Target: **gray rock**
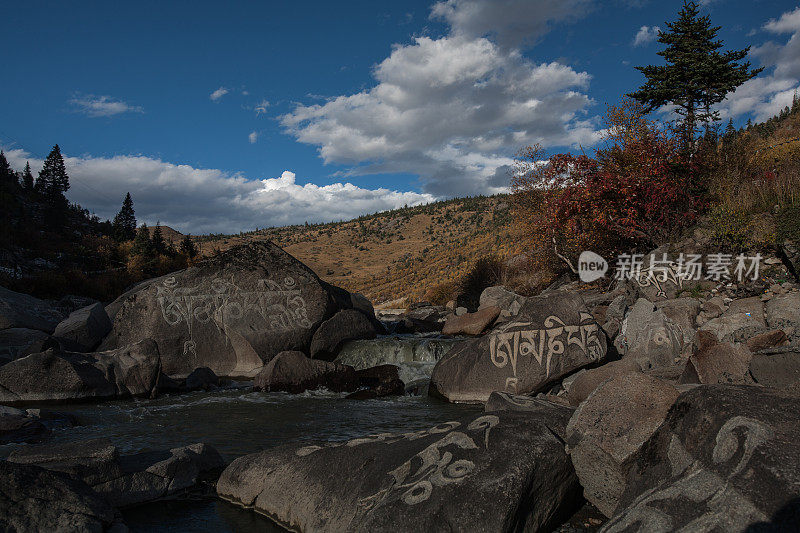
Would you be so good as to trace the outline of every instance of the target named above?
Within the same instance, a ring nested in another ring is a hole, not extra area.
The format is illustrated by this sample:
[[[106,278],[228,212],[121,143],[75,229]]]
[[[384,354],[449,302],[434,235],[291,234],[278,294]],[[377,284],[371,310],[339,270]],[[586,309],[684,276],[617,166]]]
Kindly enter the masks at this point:
[[[639,367],[637,363],[630,359],[622,359],[624,360],[612,361],[598,367],[581,371],[577,377],[570,383],[567,391],[567,395],[570,405],[577,406],[588,398],[594,390],[604,382],[611,378],[624,373],[639,371]]]
[[[270,392],[282,391],[295,394],[324,387],[333,392],[350,392],[358,388],[358,380],[355,370],[350,366],[337,363],[311,359],[301,352],[291,351],[278,353],[258,374],[254,380],[254,389]]]
[[[584,497],[607,516],[611,516],[626,487],[629,461],[660,426],[679,394],[676,387],[639,372],[629,372],[614,376],[600,385],[577,409],[570,420],[566,430],[566,441],[571,459],[584,490]]]
[[[389,364],[385,364],[369,368],[356,371],[356,377],[358,381],[359,390],[347,396],[350,399],[369,399],[381,397],[403,395],[405,392],[405,385],[399,376],[399,367]]]
[[[0,461],[0,530],[21,533],[46,531],[81,532],[125,531],[124,525],[115,522],[115,512],[111,505],[83,482],[61,473],[49,471],[36,466],[16,464],[6,461]]]
[[[680,328],[668,318],[662,310],[658,310],[652,302],[641,297],[636,302],[623,322],[622,331],[614,342],[617,349],[623,356],[636,362],[642,370],[673,368],[684,349],[684,335]]]
[[[62,472],[82,481],[116,507],[125,507],[161,499],[196,487],[206,477],[224,468],[224,462],[219,454],[213,447],[200,443],[164,451],[149,452],[120,456],[116,448],[105,438],[64,444],[36,446],[18,449],[12,452],[8,460],[14,463],[39,466],[52,471]]]
[[[498,321],[506,321],[516,316],[527,298],[511,291],[502,286],[493,286],[485,289],[481,294],[479,300],[479,310],[487,307],[496,306],[501,309],[500,315]]]
[[[691,349],[696,333],[696,320],[700,312],[701,304],[698,300],[686,297],[656,302],[656,308],[664,313],[668,320],[675,324],[683,336],[682,341],[683,351],[683,355],[689,356],[687,350]]]
[[[533,420],[544,423],[551,430],[563,440],[566,435],[566,426],[574,412],[573,408],[535,397],[511,394],[504,392],[493,392],[486,404],[484,410],[488,413],[493,413],[499,411],[509,411],[526,413]]]
[[[431,378],[430,394],[455,402],[486,402],[493,391],[503,391],[518,394],[536,393],[574,371],[603,359],[606,354],[606,337],[577,294],[566,292],[555,292],[550,294],[528,299],[514,320],[504,323],[480,338],[456,344],[435,366]]]
[[[494,306],[488,306],[480,309],[474,313],[465,313],[461,315],[451,315],[447,320],[441,332],[445,335],[479,335],[488,327],[495,322],[501,311],[500,307]]]
[[[63,314],[50,304],[37,298],[0,287],[0,330],[10,328],[23,328],[39,330],[51,335],[58,323],[65,318]]]
[[[800,449],[797,445],[797,437],[800,433],[800,421],[795,414],[800,410],[800,397],[793,397],[772,389],[742,385],[701,385],[681,394],[664,422],[632,462],[628,483],[615,515],[603,528],[604,532],[646,531],[653,533],[680,531],[796,531],[800,509]]]
[[[338,312],[332,317],[321,324],[312,337],[310,348],[310,354],[313,359],[320,359],[326,361],[333,361],[344,343],[351,340],[374,339],[378,333],[372,321],[360,311],[353,309],[346,309]]]
[[[186,269],[143,285],[124,297],[114,318],[114,328],[100,347],[104,349],[122,346],[147,338],[153,339],[160,350],[164,372],[169,376],[186,375],[196,368],[208,367],[221,377],[253,376],[279,352],[287,350],[308,350],[314,333],[319,325],[338,311],[352,306],[350,294],[320,280],[313,271],[270,242],[257,242],[232,248]]]
[[[210,390],[219,387],[219,379],[213,371],[207,367],[200,367],[191,372],[187,377],[185,383],[185,388],[190,391],[199,390]]]
[[[787,347],[783,349],[774,349],[753,355],[749,365],[749,373],[758,384],[768,387],[786,389],[800,383],[800,347]]]
[[[577,483],[560,439],[545,425],[527,414],[502,411],[445,423],[429,429],[401,434],[384,433],[342,442],[283,446],[236,459],[222,474],[217,485],[217,492],[223,499],[267,515],[283,526],[298,531],[523,531],[544,531],[556,525],[581,504],[576,499]]]
[[[752,337],[767,330],[767,325],[764,313],[764,305],[758,297],[754,297],[732,301],[728,309],[720,316],[710,320],[700,327],[698,331],[709,331],[715,334],[721,342],[743,342]]]
[[[4,358],[9,360],[13,360],[42,350],[39,349],[46,340],[50,338],[48,334],[39,330],[24,328],[9,328],[0,330],[0,358]]]
[[[105,337],[112,330],[112,324],[102,304],[96,303],[74,311],[55,328],[54,337],[65,339],[73,343],[83,352],[88,352],[96,348]]]
[[[766,318],[769,328],[780,329],[785,332],[792,342],[796,343],[800,343],[800,292],[791,292],[772,298],[766,305]]]
[[[154,341],[145,340],[130,346],[107,352],[84,354],[61,352],[52,349],[18,359],[0,367],[0,403],[18,403],[34,401],[60,401],[119,398],[135,396],[150,396],[155,393],[160,371],[160,357]]]
[[[687,363],[683,373],[679,379],[679,383],[684,384],[746,383],[751,382],[748,375],[752,352],[744,345],[727,342],[702,346],[698,351],[691,356]]]

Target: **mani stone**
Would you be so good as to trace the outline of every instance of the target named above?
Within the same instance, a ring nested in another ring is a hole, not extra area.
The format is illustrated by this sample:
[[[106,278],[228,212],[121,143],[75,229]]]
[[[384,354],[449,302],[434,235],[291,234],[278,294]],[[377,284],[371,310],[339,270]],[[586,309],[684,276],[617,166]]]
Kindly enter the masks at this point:
[[[584,497],[607,516],[611,516],[625,488],[629,461],[660,426],[679,394],[678,390],[671,385],[640,372],[627,372],[615,376],[601,384],[577,409],[570,420],[566,430],[566,441],[571,459],[584,490]]]
[[[668,318],[664,311],[656,308],[655,304],[645,298],[640,298],[636,302],[623,322],[621,332],[614,341],[619,352],[624,358],[634,360],[643,371],[668,369],[676,365],[675,359],[679,358],[684,349],[684,332]]]
[[[429,393],[451,402],[482,403],[487,401],[493,391],[502,391],[518,394],[537,393],[578,369],[602,360],[606,354],[606,337],[578,295],[570,292],[556,292],[526,300],[515,319],[504,323],[480,338],[456,344],[435,366],[432,375]]]
[[[774,389],[744,385],[717,384],[696,386],[680,396],[662,424],[632,462],[627,486],[614,515],[601,531],[607,533],[646,531],[653,533],[681,531],[796,531],[800,512],[800,450],[796,441],[800,433],[800,399]]]
[[[238,458],[225,469],[217,484],[218,495],[225,500],[268,516],[284,527],[293,531],[364,532],[429,531],[549,531],[580,506],[579,487],[561,440],[543,423],[525,413],[503,411],[472,416],[407,433],[385,433],[339,442],[286,445]]]
[[[309,268],[271,242],[257,242],[234,247],[186,269],[141,285],[109,306],[115,309],[113,330],[100,347],[105,350],[149,338],[156,342],[160,351],[165,375],[184,377],[197,367],[208,367],[220,377],[252,377],[279,352],[289,350],[308,351],[314,333],[321,323],[341,309],[353,308],[353,299],[348,292],[325,283]]]

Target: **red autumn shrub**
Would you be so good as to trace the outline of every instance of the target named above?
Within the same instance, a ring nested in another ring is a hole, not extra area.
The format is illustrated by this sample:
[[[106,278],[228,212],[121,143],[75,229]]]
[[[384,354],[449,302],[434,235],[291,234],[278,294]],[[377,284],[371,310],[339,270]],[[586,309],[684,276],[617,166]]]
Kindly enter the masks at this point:
[[[705,194],[699,186],[701,162],[681,153],[672,132],[645,118],[641,106],[628,100],[621,105],[611,107],[606,117],[605,146],[597,150],[594,158],[583,155],[559,154],[546,159],[540,147],[526,148],[518,154],[517,164],[512,181],[516,211],[521,228],[533,245],[535,255],[540,259],[553,264],[556,252],[574,260],[582,250],[590,249],[602,254],[610,254],[657,245],[694,221],[704,205]]]

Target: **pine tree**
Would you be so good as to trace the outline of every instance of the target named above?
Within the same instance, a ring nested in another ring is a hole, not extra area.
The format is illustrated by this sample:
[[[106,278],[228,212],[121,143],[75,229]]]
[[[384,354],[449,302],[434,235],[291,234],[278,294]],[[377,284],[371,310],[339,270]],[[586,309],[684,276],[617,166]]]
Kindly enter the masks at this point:
[[[192,259],[197,256],[198,252],[197,248],[192,239],[190,235],[186,235],[182,240],[180,244],[180,253],[189,259]]]
[[[791,114],[795,113],[800,112],[800,97],[798,97],[797,91],[795,91],[793,97],[793,101],[791,109]]]
[[[63,194],[70,188],[69,180],[59,146],[56,144],[51,151],[45,160],[42,169],[39,173],[36,183],[36,189],[54,202],[66,204],[66,199]]]
[[[131,250],[131,255],[149,256],[153,255],[153,244],[151,240],[149,230],[145,224],[142,224],[137,231]]]
[[[4,152],[0,149],[0,186],[6,188],[14,188],[18,183],[17,175],[11,167],[6,158]]]
[[[729,92],[758,74],[762,69],[750,70],[750,62],[738,63],[748,54],[749,48],[737,51],[719,52],[723,45],[722,40],[716,40],[720,27],[711,25],[709,16],[700,16],[698,4],[685,1],[676,21],[666,23],[668,31],[659,33],[659,42],[666,47],[657,54],[664,58],[667,64],[663,66],[652,66],[636,67],[646,78],[645,84],[637,91],[628,95],[645,105],[647,112],[668,104],[676,105],[676,112],[683,117],[682,122],[683,137],[686,147],[692,147],[698,122],[707,123],[718,120],[718,114],[712,109],[714,105],[722,101]]]
[[[22,185],[25,190],[29,192],[33,190],[34,186],[34,178],[32,174],[29,162],[26,161],[26,165],[22,174]]]
[[[151,239],[153,250],[158,254],[162,254],[166,253],[166,246],[161,229],[160,225],[160,221],[158,221],[152,235]]]
[[[123,202],[120,210],[114,218],[112,225],[115,237],[118,241],[122,242],[134,239],[136,236],[136,221],[134,208],[130,193],[127,193]]]

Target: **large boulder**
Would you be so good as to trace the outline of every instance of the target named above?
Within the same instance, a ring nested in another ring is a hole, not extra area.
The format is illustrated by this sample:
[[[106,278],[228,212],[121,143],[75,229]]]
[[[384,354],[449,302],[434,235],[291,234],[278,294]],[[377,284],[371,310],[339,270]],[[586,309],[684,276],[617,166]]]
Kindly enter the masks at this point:
[[[21,533],[48,531],[69,532],[96,532],[111,531],[115,523],[115,513],[110,503],[100,496],[83,482],[61,473],[49,471],[36,466],[16,464],[6,461],[0,460],[0,530]],[[115,531],[125,531],[124,527]]]
[[[51,337],[48,334],[40,330],[25,328],[11,328],[0,330],[0,358],[9,361],[40,351],[41,345]]]
[[[56,326],[54,333],[55,337],[66,340],[74,344],[79,351],[88,352],[96,348],[105,337],[112,330],[112,324],[102,304],[96,303],[86,307],[76,310]]]
[[[633,360],[638,364],[641,370],[662,370],[674,367],[684,350],[684,334],[679,327],[668,318],[663,310],[658,309],[650,300],[640,298],[636,302],[623,322],[621,330],[615,341],[618,352],[626,358]]]
[[[35,465],[54,471],[62,472],[82,481],[116,507],[124,507],[161,499],[196,487],[204,478],[222,470],[224,462],[219,454],[213,447],[200,443],[169,450],[149,452],[120,456],[115,446],[105,439],[97,439],[62,444],[31,446],[14,450],[7,461],[20,464]]]
[[[328,361],[335,359],[342,345],[349,340],[374,339],[378,332],[373,323],[364,313],[355,309],[346,309],[338,312],[332,317],[322,323],[313,335],[310,346],[310,354],[312,358]]]
[[[511,291],[502,286],[492,286],[485,289],[481,294],[479,300],[479,310],[495,306],[501,309],[498,319],[498,321],[506,321],[516,316],[527,298]]]
[[[291,444],[236,459],[222,474],[217,485],[218,494],[224,499],[268,516],[284,527],[296,531],[538,531],[553,528],[581,502],[574,497],[579,491],[571,465],[561,442],[546,425],[525,413],[498,412],[445,423],[425,430],[396,434],[384,433],[337,443]]]
[[[217,388],[219,385],[219,378],[212,370],[207,367],[200,367],[191,372],[187,377],[185,381],[185,389],[189,391],[202,390],[211,390]]]
[[[800,431],[800,399],[769,388],[719,384],[699,386],[681,394],[662,425],[637,455],[629,473],[628,484],[614,516],[604,527],[603,532],[647,531],[653,533],[680,531],[796,531],[800,512],[800,448],[796,445]]]
[[[502,324],[483,337],[457,344],[436,364],[431,377],[430,394],[455,402],[486,402],[493,391],[503,391],[519,394],[536,393],[578,369],[603,359],[606,354],[606,337],[578,295],[570,292],[558,292],[528,299],[513,320]]]
[[[156,342],[161,353],[164,372],[169,375],[185,376],[197,367],[208,367],[221,377],[254,376],[262,366],[283,350],[299,350],[308,352],[314,332],[320,324],[341,309],[353,307],[350,294],[324,282],[310,269],[271,242],[257,242],[235,247],[205,260],[187,269],[145,284],[121,297],[123,301],[115,303],[114,328],[100,348],[109,349],[150,338]]]
[[[287,351],[279,354],[270,361],[258,374],[254,380],[254,389],[270,392],[287,392],[295,394],[324,387],[333,392],[349,392],[358,388],[358,378],[353,367],[337,363],[311,359],[301,352],[295,351]]]
[[[460,316],[452,315],[448,318],[442,330],[443,335],[479,335],[497,319],[501,311],[500,307],[494,306],[489,306],[480,309],[473,313],[466,313]]]
[[[598,367],[581,371],[569,384],[567,391],[567,397],[570,405],[577,406],[589,397],[594,390],[604,382],[620,374],[631,372],[640,371],[639,366],[633,361],[629,359],[624,359],[616,361],[612,361]]]
[[[51,334],[64,316],[58,309],[46,302],[37,298],[0,287],[0,330],[8,328],[25,328],[39,330]]]
[[[669,384],[639,372],[629,372],[614,376],[602,384],[579,406],[570,420],[566,430],[566,441],[571,459],[584,490],[584,497],[607,516],[611,516],[626,487],[629,462],[662,423],[679,394],[676,388]]]
[[[160,355],[154,341],[146,340],[115,350],[93,354],[62,352],[52,349],[18,359],[0,367],[0,402],[9,404],[35,401],[72,401],[93,399],[97,400],[136,396],[150,396],[155,393],[160,372]]]

